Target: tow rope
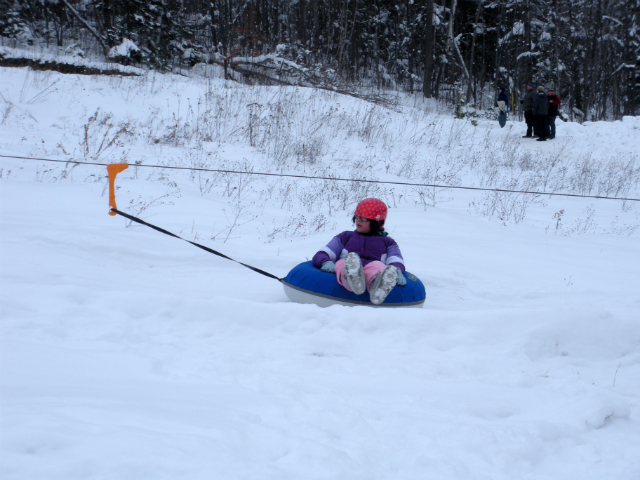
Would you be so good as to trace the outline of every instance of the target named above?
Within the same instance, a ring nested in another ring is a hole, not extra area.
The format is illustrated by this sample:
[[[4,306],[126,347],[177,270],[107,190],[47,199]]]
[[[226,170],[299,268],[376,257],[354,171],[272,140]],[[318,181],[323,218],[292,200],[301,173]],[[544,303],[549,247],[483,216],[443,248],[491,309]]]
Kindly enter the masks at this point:
[[[255,272],[278,281],[282,283],[282,279],[270,273],[256,267],[243,263],[231,258],[226,255],[203,245],[185,239],[175,234],[157,226],[149,223],[141,219],[118,210],[116,206],[115,197],[115,187],[114,189],[116,175],[120,172],[128,168],[128,164],[111,164],[107,166],[109,182],[109,214],[113,216],[119,215],[129,220],[149,227],[157,231],[187,242],[201,249],[218,256],[232,261],[241,265]]]
[[[155,230],[165,234],[185,241],[208,252],[218,256],[240,264],[254,271],[255,272],[276,280],[281,281],[283,280],[276,276],[261,269],[242,263],[206,246],[187,240],[155,225],[146,222],[138,218],[125,213],[113,208],[109,211],[135,222],[149,227]]]

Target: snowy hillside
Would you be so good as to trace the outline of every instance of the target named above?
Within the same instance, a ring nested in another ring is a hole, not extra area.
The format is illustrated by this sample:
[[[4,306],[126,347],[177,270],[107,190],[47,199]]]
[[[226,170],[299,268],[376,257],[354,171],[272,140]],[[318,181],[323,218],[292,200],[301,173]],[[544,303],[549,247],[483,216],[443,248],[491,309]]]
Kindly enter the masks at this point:
[[[408,97],[388,98],[381,104],[311,89],[243,86],[222,81],[153,74],[142,77],[84,77],[5,68],[0,69],[0,155],[131,163],[117,179],[119,209],[281,277],[340,232],[352,228],[350,218],[358,199],[376,195],[390,206],[387,228],[402,250],[408,268],[424,282],[428,295],[423,309],[326,308],[290,303],[278,282],[145,227],[107,215],[106,170],[102,167],[0,158],[0,476],[4,479],[447,479],[636,479],[640,477],[640,202],[559,197],[382,184],[309,180],[137,167],[133,164],[174,166],[640,198],[640,119],[580,124],[558,122],[556,141],[542,143],[521,138],[524,124],[510,121],[504,129],[486,118],[455,120],[445,106]]]

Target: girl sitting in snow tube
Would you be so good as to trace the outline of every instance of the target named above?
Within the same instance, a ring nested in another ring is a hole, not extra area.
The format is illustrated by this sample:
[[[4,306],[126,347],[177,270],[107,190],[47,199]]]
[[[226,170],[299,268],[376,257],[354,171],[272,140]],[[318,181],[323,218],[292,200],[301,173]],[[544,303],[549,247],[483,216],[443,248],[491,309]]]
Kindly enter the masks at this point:
[[[336,236],[322,249],[316,253],[312,260],[313,265],[323,271],[336,274],[338,283],[348,290],[358,295],[368,290],[371,302],[376,305],[382,304],[395,285],[406,286],[404,261],[397,243],[389,237],[384,227],[388,209],[380,199],[368,198],[359,202],[352,219],[356,226],[356,231],[346,231]]]
[[[410,273],[405,271],[403,259],[397,244],[384,230],[384,225],[387,215],[387,206],[378,199],[369,198],[362,201],[355,210],[353,220],[356,226],[356,231],[346,231],[336,236],[323,248],[315,254],[312,261],[302,263],[292,269],[282,281],[286,294],[291,300],[301,303],[310,303],[325,307],[338,304],[345,305],[365,305],[381,307],[422,307],[425,300],[425,289],[421,281]]]

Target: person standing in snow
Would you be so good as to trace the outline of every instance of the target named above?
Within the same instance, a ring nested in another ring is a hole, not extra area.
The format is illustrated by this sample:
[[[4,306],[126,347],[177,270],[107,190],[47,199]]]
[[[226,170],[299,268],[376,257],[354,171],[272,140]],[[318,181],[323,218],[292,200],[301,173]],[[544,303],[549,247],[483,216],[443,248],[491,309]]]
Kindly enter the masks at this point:
[[[497,105],[500,111],[501,112],[505,112],[505,114],[508,110],[508,106],[509,100],[504,86],[500,86],[498,89]]]
[[[312,260],[313,265],[325,272],[336,274],[338,283],[348,290],[360,295],[369,290],[371,302],[377,305],[381,304],[394,287],[406,285],[404,261],[397,243],[389,237],[384,228],[388,208],[380,199],[368,198],[361,201],[356,208],[352,220],[356,227],[356,231],[345,231],[336,236],[324,247],[315,254]]]
[[[548,130],[548,117],[549,103],[543,86],[539,86],[537,89],[537,94],[534,99],[532,111],[534,116],[535,124],[534,134],[538,136],[537,141],[546,141]]]
[[[520,102],[522,105],[524,112],[524,116],[527,127],[526,135],[522,138],[532,138],[532,133],[534,126],[534,119],[532,110],[533,108],[533,101],[536,95],[535,87],[533,83],[529,83],[526,87],[527,91],[523,98]]]
[[[561,103],[559,96],[554,93],[553,89],[547,89],[547,95],[549,103],[548,112],[548,127],[549,139],[554,139],[556,134],[555,121],[558,114],[558,108]]]

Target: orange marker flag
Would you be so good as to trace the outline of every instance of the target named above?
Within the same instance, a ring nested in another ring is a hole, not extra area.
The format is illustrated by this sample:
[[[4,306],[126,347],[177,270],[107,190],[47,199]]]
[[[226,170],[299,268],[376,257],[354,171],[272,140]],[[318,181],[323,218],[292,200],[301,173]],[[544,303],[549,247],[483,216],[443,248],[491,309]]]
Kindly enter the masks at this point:
[[[111,164],[107,166],[108,175],[109,183],[109,207],[117,210],[115,199],[115,179],[118,173],[128,168],[128,164],[124,163],[118,164]],[[108,214],[114,216],[117,214],[110,210]]]

